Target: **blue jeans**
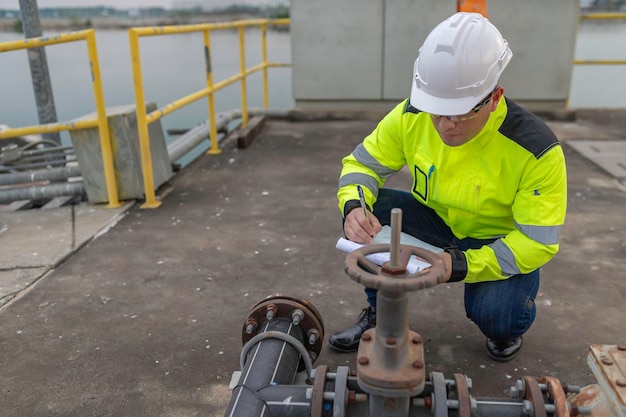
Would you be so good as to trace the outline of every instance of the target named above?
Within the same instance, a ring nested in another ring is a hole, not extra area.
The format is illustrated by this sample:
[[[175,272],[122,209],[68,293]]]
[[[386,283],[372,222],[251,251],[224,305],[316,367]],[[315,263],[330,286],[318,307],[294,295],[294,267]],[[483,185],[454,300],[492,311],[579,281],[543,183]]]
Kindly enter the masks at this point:
[[[535,318],[536,310],[534,300],[539,289],[540,273],[538,269],[528,274],[519,274],[504,280],[465,284],[464,300],[467,317],[475,323],[486,337],[499,341],[511,339],[522,335],[529,329]],[[391,209],[399,207],[402,211],[402,231],[433,245],[441,247],[457,247],[461,250],[476,249],[493,242],[493,238],[485,240],[471,238],[457,239],[450,229],[434,211],[420,203],[408,192],[384,188],[379,191],[378,199],[373,208],[374,214],[383,225],[389,225]],[[375,310],[376,306],[376,289],[365,288],[368,302]]]

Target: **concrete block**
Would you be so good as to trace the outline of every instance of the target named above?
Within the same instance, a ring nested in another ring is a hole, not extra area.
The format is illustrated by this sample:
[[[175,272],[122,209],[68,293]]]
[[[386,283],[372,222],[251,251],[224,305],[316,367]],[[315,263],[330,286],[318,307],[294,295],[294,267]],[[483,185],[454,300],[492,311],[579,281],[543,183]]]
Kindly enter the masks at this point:
[[[144,198],[144,187],[136,113],[134,105],[126,105],[107,109],[109,128],[112,144],[115,174],[118,185],[118,196],[119,200],[140,199]],[[83,178],[88,199],[90,203],[100,203],[109,202],[104,174],[99,132],[97,128],[70,131],[71,140],[75,150]],[[173,174],[161,123],[157,120],[149,125],[150,150],[152,159],[154,183],[155,189],[170,179]],[[150,102],[145,105],[148,113],[157,109],[156,104]],[[94,112],[76,120],[96,117]]]

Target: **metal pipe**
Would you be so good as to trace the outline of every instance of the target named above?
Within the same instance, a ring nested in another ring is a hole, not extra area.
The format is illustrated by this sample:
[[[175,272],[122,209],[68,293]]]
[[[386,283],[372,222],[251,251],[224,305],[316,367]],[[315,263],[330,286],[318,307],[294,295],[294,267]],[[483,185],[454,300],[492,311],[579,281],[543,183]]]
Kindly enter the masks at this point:
[[[224,417],[262,417],[266,415],[277,417],[316,417],[320,416],[337,417],[385,416],[430,417],[465,416],[486,417],[524,417],[542,415],[558,415],[559,407],[545,382],[535,382],[539,396],[520,398],[475,398],[470,395],[471,380],[460,374],[455,374],[454,379],[446,379],[442,373],[432,372],[420,393],[414,396],[397,395],[393,389],[381,387],[368,393],[358,377],[352,377],[349,367],[338,367],[336,372],[327,372],[326,365],[307,371],[308,385],[296,383],[303,356],[307,354],[306,343],[310,331],[299,325],[312,326],[311,316],[303,311],[305,304],[294,304],[294,298],[282,296],[260,302],[253,310],[245,322],[259,321],[260,332],[251,338],[243,337],[247,342],[242,351],[242,372],[236,380],[230,404]],[[388,294],[383,292],[384,298],[379,300],[379,305],[388,310],[382,316],[400,316],[405,307],[403,299],[397,300],[397,294]],[[376,328],[387,335],[385,343],[392,346],[402,344],[393,334],[402,331],[406,323],[402,320],[400,324],[392,325],[378,322]],[[396,355],[386,356],[382,372],[394,368],[400,372],[391,359]],[[590,407],[577,404],[575,412],[581,414],[592,414]],[[524,394],[523,381],[517,381],[517,394]],[[395,312],[391,309],[392,299],[400,304]],[[359,349],[359,365],[368,365],[360,359],[363,352]],[[316,310],[311,304],[306,304],[307,311]],[[376,356],[370,356],[370,366],[376,361]],[[321,325],[318,330],[322,335],[321,317],[316,313]],[[567,407],[571,409],[572,403],[568,402]],[[275,313],[268,317],[269,310]],[[527,388],[530,381],[525,378]]]
[[[394,207],[391,211],[391,230],[390,253],[390,266],[394,268],[398,268],[402,266],[400,258],[400,244],[401,240],[402,218],[402,210]]]
[[[137,31],[131,27],[128,31],[132,70],[136,109],[137,124],[142,174],[144,185],[145,202],[139,207],[144,208],[158,208],[162,203],[156,199],[154,183],[152,160],[150,145],[147,117],[145,103],[146,102],[142,75],[139,41]]]
[[[369,276],[349,254],[345,272],[363,284],[373,283],[377,290],[377,323],[375,329],[369,329],[362,336],[357,355],[357,370],[356,379],[349,377],[349,367],[338,367],[336,372],[327,372],[326,365],[307,372],[313,387],[285,386],[295,380],[300,357],[308,354],[305,348],[305,336],[314,334],[297,326],[307,319],[301,304],[293,304],[294,299],[283,295],[285,301],[275,297],[258,304],[245,322],[244,329],[246,344],[242,352],[241,366],[244,370],[238,379],[226,416],[262,417],[267,409],[275,417],[354,417],[358,416],[423,417],[473,416],[478,417],[522,417],[546,415],[560,415],[574,406],[564,396],[570,389],[554,378],[544,377],[540,381],[526,376],[513,387],[510,399],[475,398],[470,395],[471,380],[460,374],[455,374],[453,379],[446,379],[441,372],[431,372],[429,380],[425,379],[422,337],[408,329],[408,290],[394,287],[395,280],[405,279],[404,271],[397,275],[392,268],[381,272],[388,272],[393,280],[380,274]],[[392,240],[399,240],[400,233],[393,234],[401,228],[401,211],[395,208],[392,212]],[[267,319],[261,332],[251,339],[247,338],[263,319]],[[576,407],[576,413],[590,413],[591,409],[586,403]],[[400,252],[402,245],[392,242],[389,252]],[[366,256],[369,251],[360,249],[357,256]],[[292,329],[299,329],[292,335],[288,335]],[[626,346],[613,349],[626,351]],[[278,349],[286,354],[277,356]],[[275,319],[275,313],[284,315]],[[316,310],[313,306],[307,305],[308,309]],[[281,364],[285,370],[279,372]]]
[[[168,153],[171,163],[174,163],[200,144],[210,136],[210,123],[205,121],[186,132],[167,146]],[[232,121],[241,117],[241,110],[232,110],[234,111],[220,113],[216,115],[216,132],[222,130]],[[256,109],[248,112],[250,116],[263,115],[270,117],[285,118],[289,116],[289,112],[285,110]]]
[[[75,159],[75,155],[73,153],[55,152],[48,152],[41,154],[37,154],[19,153],[17,158],[12,160],[11,162],[32,161],[42,161],[54,159],[65,159],[71,157]],[[5,157],[4,163],[8,162]]]
[[[6,167],[17,170],[23,171],[39,167],[45,169],[55,166],[64,166],[72,163],[76,164],[76,158],[72,156],[73,157],[66,157],[62,155],[52,155],[49,159],[41,158],[26,158],[11,162],[12,163],[6,163]]]
[[[0,203],[4,203],[22,200],[32,200],[47,199],[64,196],[82,195],[84,192],[84,186],[82,181],[78,182],[58,183],[41,186],[33,186],[29,187],[0,190]]]
[[[476,402],[476,415],[483,417],[525,417],[529,415],[536,415],[532,413],[532,406],[530,402],[523,400],[490,399],[478,399]],[[530,414],[525,413],[530,412]]]
[[[25,162],[53,161],[56,160],[69,161],[70,159],[74,160],[76,159],[74,155],[69,155],[62,153],[61,154],[57,153],[48,153],[50,154],[34,155],[23,155],[18,159],[11,162],[18,162],[16,163]]]
[[[216,124],[215,101],[213,71],[211,60],[211,43],[210,32],[208,29],[203,31],[204,37],[205,52],[206,72],[206,85],[209,92],[207,97],[208,109],[208,120],[210,128],[209,137],[211,145],[207,153],[216,155],[221,153],[218,144],[218,132]]]
[[[22,147],[21,155],[36,155],[56,153],[64,152],[68,151],[68,153],[74,153],[74,148],[70,146],[60,147],[62,146],[43,149],[28,149],[37,144],[30,144]]]
[[[272,385],[292,384],[296,376],[301,358],[299,350],[287,342],[279,339],[267,338],[261,341],[255,342],[253,347],[248,352],[244,367],[238,382],[233,391],[231,401],[224,415],[226,417],[259,417],[264,414],[264,410],[268,405],[266,400],[258,392]],[[280,317],[266,322],[263,332],[281,332],[293,337],[304,346],[306,336],[300,327],[294,325],[289,319]]]
[[[241,87],[241,98],[242,120],[242,125],[243,127],[247,126],[249,117],[247,105],[247,78],[243,76],[240,83]],[[240,68],[240,74],[242,75],[246,73],[245,46],[245,32],[244,27],[238,27],[239,41],[239,46]]]
[[[210,127],[209,123],[205,122],[196,126],[171,143],[167,147],[168,153],[171,163],[174,163],[185,155],[205,140],[210,136]],[[237,112],[230,113],[221,113],[216,116],[216,131],[223,129],[228,123],[238,116]]]
[[[307,392],[311,389],[311,385],[278,385],[276,386],[268,386],[258,391],[258,395],[262,398],[270,410],[267,414],[274,417],[311,416],[311,405],[310,400],[307,396]]]
[[[54,143],[49,141],[40,140],[20,147],[11,146],[0,148],[0,173],[7,172],[21,172],[38,168],[50,168],[58,166],[64,166],[69,163],[76,160],[73,148],[69,147],[60,147],[55,145],[44,149],[38,149],[37,147],[45,142],[50,143]]]
[[[67,161],[63,159],[54,160],[47,162],[43,162],[27,164],[13,165],[0,165],[0,172],[18,172],[22,171],[35,169],[42,168],[46,169],[50,167],[57,167],[66,165]]]
[[[81,175],[79,167],[75,167],[55,168],[44,170],[6,174],[0,175],[0,185],[18,184],[20,183],[35,182],[49,180],[51,181],[62,180],[72,177],[77,177]]]

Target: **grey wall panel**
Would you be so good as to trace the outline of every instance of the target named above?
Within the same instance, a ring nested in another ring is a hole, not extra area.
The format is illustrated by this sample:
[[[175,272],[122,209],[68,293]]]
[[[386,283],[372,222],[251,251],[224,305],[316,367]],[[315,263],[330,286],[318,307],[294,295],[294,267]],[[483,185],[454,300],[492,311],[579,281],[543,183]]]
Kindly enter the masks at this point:
[[[381,96],[382,48],[383,0],[291,0],[292,65],[293,71],[293,92],[295,100],[327,100],[360,99],[379,100]]]
[[[568,98],[570,88],[580,8],[578,0],[527,0],[522,2],[508,1],[489,2],[489,18],[509,42],[514,55],[501,80],[506,95],[517,100],[564,100]]]
[[[293,89],[296,106],[306,103],[362,103],[367,107],[376,101],[389,103],[406,98],[410,91],[413,63],[420,47],[430,30],[447,17],[456,12],[456,0],[291,0]],[[499,0],[488,2],[489,17],[510,43],[514,56],[501,81],[508,97],[527,104],[533,109],[565,108],[569,94],[578,25],[579,0]]]
[[[387,100],[400,100],[408,97],[410,93],[413,65],[422,44],[428,34],[437,24],[456,12],[456,1],[428,0],[386,0],[384,31],[385,39],[383,54],[383,97]]]

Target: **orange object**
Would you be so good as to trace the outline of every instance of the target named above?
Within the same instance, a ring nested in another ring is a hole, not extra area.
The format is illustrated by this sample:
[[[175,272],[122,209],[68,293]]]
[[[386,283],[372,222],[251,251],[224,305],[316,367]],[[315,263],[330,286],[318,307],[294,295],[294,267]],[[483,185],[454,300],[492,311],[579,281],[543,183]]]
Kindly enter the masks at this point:
[[[488,18],[487,4],[487,0],[457,0],[457,12],[471,12],[478,13],[482,15],[486,18]]]

